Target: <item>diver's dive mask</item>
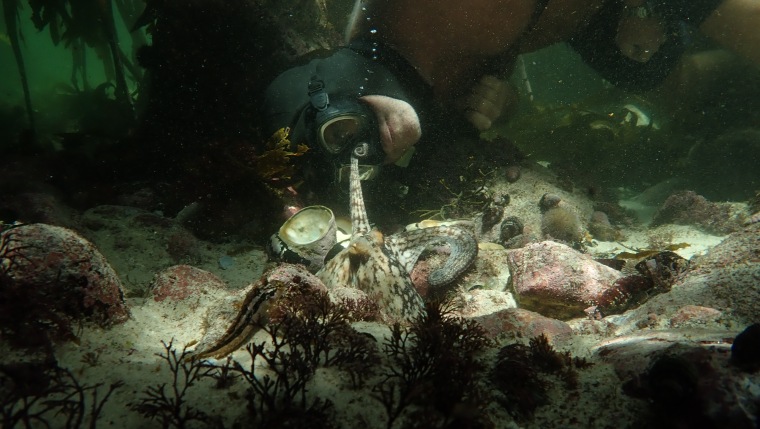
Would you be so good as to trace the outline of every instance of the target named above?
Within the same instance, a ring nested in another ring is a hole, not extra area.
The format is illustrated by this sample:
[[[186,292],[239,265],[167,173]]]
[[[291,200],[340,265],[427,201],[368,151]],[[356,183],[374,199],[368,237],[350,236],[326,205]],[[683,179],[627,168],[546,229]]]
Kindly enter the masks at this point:
[[[327,95],[323,81],[313,75],[308,87],[309,103],[305,110],[305,124],[307,131],[307,139],[312,147],[316,145],[322,149],[325,153],[337,166],[338,181],[343,181],[347,176],[351,153],[358,144],[366,143],[366,150],[361,160],[363,173],[362,178],[366,180],[374,178],[378,172],[385,156],[380,140],[377,120],[375,114],[369,106],[363,103],[355,96]]]

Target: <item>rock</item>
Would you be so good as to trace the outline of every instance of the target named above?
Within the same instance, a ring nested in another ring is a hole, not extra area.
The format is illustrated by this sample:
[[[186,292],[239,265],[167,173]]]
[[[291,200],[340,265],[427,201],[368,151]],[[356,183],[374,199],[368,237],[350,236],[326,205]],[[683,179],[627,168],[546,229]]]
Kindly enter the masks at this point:
[[[521,169],[519,165],[512,165],[505,168],[504,176],[508,183],[513,183],[517,181],[521,176]]]
[[[595,239],[602,241],[617,241],[622,239],[623,235],[616,228],[612,226],[606,213],[598,211],[593,212],[588,226],[589,232],[593,237]]]
[[[675,328],[694,327],[698,327],[710,324],[714,324],[718,322],[722,315],[721,311],[712,308],[694,305],[686,305],[682,307],[670,318],[669,323],[671,327]]]
[[[680,191],[669,196],[655,214],[650,226],[657,226],[669,223],[684,225],[694,225],[708,233],[721,235],[734,232],[740,229],[746,217],[739,205],[728,203],[713,203],[692,191]]]
[[[669,329],[652,331],[641,331],[602,340],[592,348],[592,352],[604,361],[612,365],[619,377],[623,380],[629,380],[638,375],[646,372],[655,358],[673,350],[677,347],[681,349],[694,346],[703,347],[717,346],[727,350],[734,334],[723,330]]]
[[[188,265],[174,265],[156,274],[150,286],[151,295],[155,301],[160,302],[165,300],[176,301],[184,300],[191,296],[205,293],[210,289],[225,289],[225,283],[213,273]]]
[[[549,210],[558,206],[562,200],[561,201],[561,197],[555,194],[545,193],[540,199],[538,205],[542,214]]]
[[[683,170],[689,182],[693,184],[699,193],[711,199],[738,201],[745,199],[758,190],[760,185],[760,179],[757,168],[760,163],[760,130],[757,126],[757,122],[753,122],[755,126],[746,128],[731,128],[713,139],[708,138],[702,139],[688,151],[687,164]]]
[[[540,313],[546,316],[563,320],[584,315],[584,309],[596,303],[599,298],[621,275],[618,271],[596,262],[590,256],[580,253],[565,245],[550,241],[529,244],[523,248],[510,252],[508,262],[512,278],[512,284],[520,307]]]
[[[74,210],[66,205],[51,193],[43,192],[24,192],[16,194],[4,194],[0,195],[0,209],[5,212],[4,217],[19,220],[26,223],[41,223],[66,227],[73,228],[78,225],[78,216]]]
[[[144,296],[150,293],[147,288],[151,282],[154,274],[169,266],[177,264],[198,265],[212,257],[205,249],[204,243],[199,240],[177,222],[158,213],[150,212],[138,208],[112,205],[101,205],[89,209],[82,214],[82,223],[87,229],[86,234],[113,263],[114,267],[123,277],[129,279],[129,287],[128,296]]]
[[[88,241],[72,230],[45,224],[32,224],[10,228],[0,235],[0,292],[3,296],[0,300],[1,326],[23,336],[40,334],[52,340],[73,338],[72,324],[84,320],[92,321],[103,327],[126,321],[129,317],[129,310],[123,299],[122,284],[116,273],[102,254]]]
[[[606,341],[595,348],[596,355],[614,367],[623,384],[623,393],[648,401],[652,408],[652,421],[664,427],[754,428],[760,402],[760,374],[747,374],[729,363],[730,356],[728,350],[732,334],[723,331],[689,330],[682,329],[652,332],[621,337]]]
[[[197,263],[201,261],[200,243],[193,234],[181,227],[177,226],[166,233],[166,251],[175,263]]]
[[[745,371],[755,372],[760,369],[760,323],[755,323],[747,328],[739,334],[735,338],[731,348],[731,360],[732,364]]]
[[[556,339],[560,338],[564,339],[572,335],[572,330],[570,326],[562,321],[546,317],[540,314],[527,310],[515,308],[510,308],[486,315],[474,317],[473,320],[476,320],[484,329],[489,337],[494,338],[515,340],[520,339],[533,338],[543,334],[553,343]]]
[[[334,303],[338,303],[346,301],[356,301],[365,300],[369,299],[364,291],[356,288],[341,286],[337,286],[329,290],[329,294],[332,302]]]
[[[211,356],[220,357],[233,352],[246,343],[262,324],[266,324],[269,319],[278,300],[291,291],[309,290],[326,292],[327,289],[318,277],[308,271],[303,265],[282,263],[268,270],[254,283],[238,292],[210,305],[204,319],[204,332],[193,352],[197,359]]]
[[[653,296],[639,307],[626,312],[622,318],[615,318],[619,334],[624,334],[638,329],[643,325],[656,329],[670,329],[670,321],[674,319],[678,321],[681,316],[677,316],[685,306],[698,306],[713,309],[723,313],[723,317],[712,320],[708,317],[700,320],[703,325],[712,328],[725,327],[729,320],[746,326],[757,322],[757,316],[760,312],[760,290],[757,286],[760,275],[760,224],[753,224],[725,238],[721,243],[710,249],[706,255],[691,258],[688,270],[676,279],[669,292]],[[651,314],[660,315],[652,324],[650,318]]]
[[[462,302],[462,307],[458,308],[457,312],[460,316],[469,318],[488,315],[510,308],[518,308],[513,295],[509,292],[497,290],[479,289],[475,289],[469,291],[460,293],[459,298]]]

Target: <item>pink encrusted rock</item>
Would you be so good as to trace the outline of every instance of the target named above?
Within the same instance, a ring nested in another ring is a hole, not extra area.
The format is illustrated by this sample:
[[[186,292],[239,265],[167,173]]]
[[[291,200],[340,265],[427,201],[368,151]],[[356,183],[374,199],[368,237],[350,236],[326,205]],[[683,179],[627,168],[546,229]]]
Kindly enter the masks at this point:
[[[201,294],[210,289],[225,289],[225,282],[212,273],[189,265],[174,265],[156,274],[150,286],[151,293],[155,301],[160,302],[168,299],[170,301],[182,301],[193,295]]]
[[[9,305],[21,306],[23,300],[35,300],[34,304],[51,317],[64,317],[74,319],[89,319],[103,326],[126,321],[129,316],[129,310],[123,299],[122,284],[115,271],[94,245],[73,231],[66,228],[44,224],[29,224],[9,229],[0,234],[0,267],[9,280],[8,290],[12,291],[16,304],[10,301]],[[53,323],[61,325],[62,318]]]
[[[251,321],[258,321],[264,324],[272,316],[271,309],[271,304],[288,291],[309,289],[320,291],[327,291],[327,289],[318,277],[307,270],[303,265],[282,263],[264,272],[258,280],[239,292],[211,305],[204,321],[205,330],[194,351],[195,357],[202,357],[213,356],[218,357],[227,355],[247,342],[258,328]],[[277,290],[276,294],[268,293],[273,289]],[[357,294],[356,299],[362,299]]]
[[[620,272],[596,262],[588,255],[582,254],[565,245],[550,241],[530,244],[509,254],[508,261],[516,298],[520,307],[540,313],[546,316],[563,320],[584,316],[584,309],[595,304],[602,293],[611,287],[616,280],[622,276]]]
[[[23,193],[4,195],[0,196],[0,208],[7,210],[14,214],[14,218],[22,220],[27,223],[42,223],[68,227],[71,228],[78,224],[78,217],[73,209],[67,206],[63,203],[51,193],[39,192],[23,192]]]
[[[423,297],[426,297],[430,287],[428,280],[432,268],[429,261],[425,260],[419,260],[414,267],[410,275],[413,284],[418,293]]]
[[[567,323],[556,319],[552,319],[531,311],[515,308],[510,308],[490,314],[473,318],[483,327],[489,337],[496,338],[507,336],[511,339],[526,338],[532,338],[543,334],[552,342],[559,338],[565,338],[571,336],[573,331]]]
[[[284,285],[305,285],[315,290],[328,291],[323,282],[315,275],[307,271],[304,266],[299,264],[293,264],[283,263],[265,272],[260,280],[266,283],[280,282]]]

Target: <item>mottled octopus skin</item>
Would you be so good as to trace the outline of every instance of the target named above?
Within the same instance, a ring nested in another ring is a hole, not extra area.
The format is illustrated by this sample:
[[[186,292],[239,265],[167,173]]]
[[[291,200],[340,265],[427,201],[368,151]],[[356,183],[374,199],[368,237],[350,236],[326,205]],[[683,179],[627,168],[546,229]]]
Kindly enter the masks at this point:
[[[423,251],[430,246],[438,244],[448,244],[452,251],[444,266],[432,272],[427,281],[434,286],[445,284],[452,281],[471,265],[477,255],[477,242],[472,233],[456,226],[439,226],[404,232],[385,237],[376,229],[370,229],[363,198],[358,170],[358,159],[352,157],[350,184],[352,235],[348,247],[333,257],[317,275],[328,289],[339,286],[356,288],[365,292],[370,299],[377,300],[382,312],[390,319],[409,319],[417,315],[425,305],[414,287],[409,274]]]
[[[455,226],[438,226],[402,232],[385,238],[379,230],[370,228],[363,199],[358,169],[358,160],[352,156],[350,187],[352,234],[348,247],[337,254],[316,274],[328,289],[335,287],[352,287],[364,291],[369,298],[377,301],[382,312],[390,320],[407,320],[416,316],[424,307],[423,300],[414,287],[409,274],[423,251],[432,245],[447,244],[450,248],[450,255],[444,266],[430,273],[428,281],[433,286],[445,284],[452,281],[471,265],[477,255],[477,242],[471,231]],[[280,281],[272,281],[264,278],[247,294],[240,311],[224,334],[207,347],[202,345],[191,355],[191,359],[201,359],[209,357],[221,358],[231,353],[247,342],[261,325],[267,321],[267,310],[279,291],[287,289],[288,285]]]
[[[411,272],[419,257],[425,249],[435,245],[446,244],[450,247],[450,255],[443,267],[431,272],[427,282],[432,286],[444,285],[453,281],[471,265],[477,255],[478,247],[475,237],[467,230],[457,226],[435,226],[422,229],[407,231],[387,237],[385,245],[396,254],[396,259],[403,262],[407,272]]]

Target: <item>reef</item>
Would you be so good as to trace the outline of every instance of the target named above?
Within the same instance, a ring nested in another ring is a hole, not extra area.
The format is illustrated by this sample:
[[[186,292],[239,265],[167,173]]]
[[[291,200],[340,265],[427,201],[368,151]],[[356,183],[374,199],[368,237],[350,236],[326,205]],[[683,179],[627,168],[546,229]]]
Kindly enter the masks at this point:
[[[652,227],[669,223],[688,225],[694,225],[709,233],[724,235],[741,229],[745,215],[731,204],[711,202],[692,191],[684,191],[671,194],[656,213],[652,222]]]

